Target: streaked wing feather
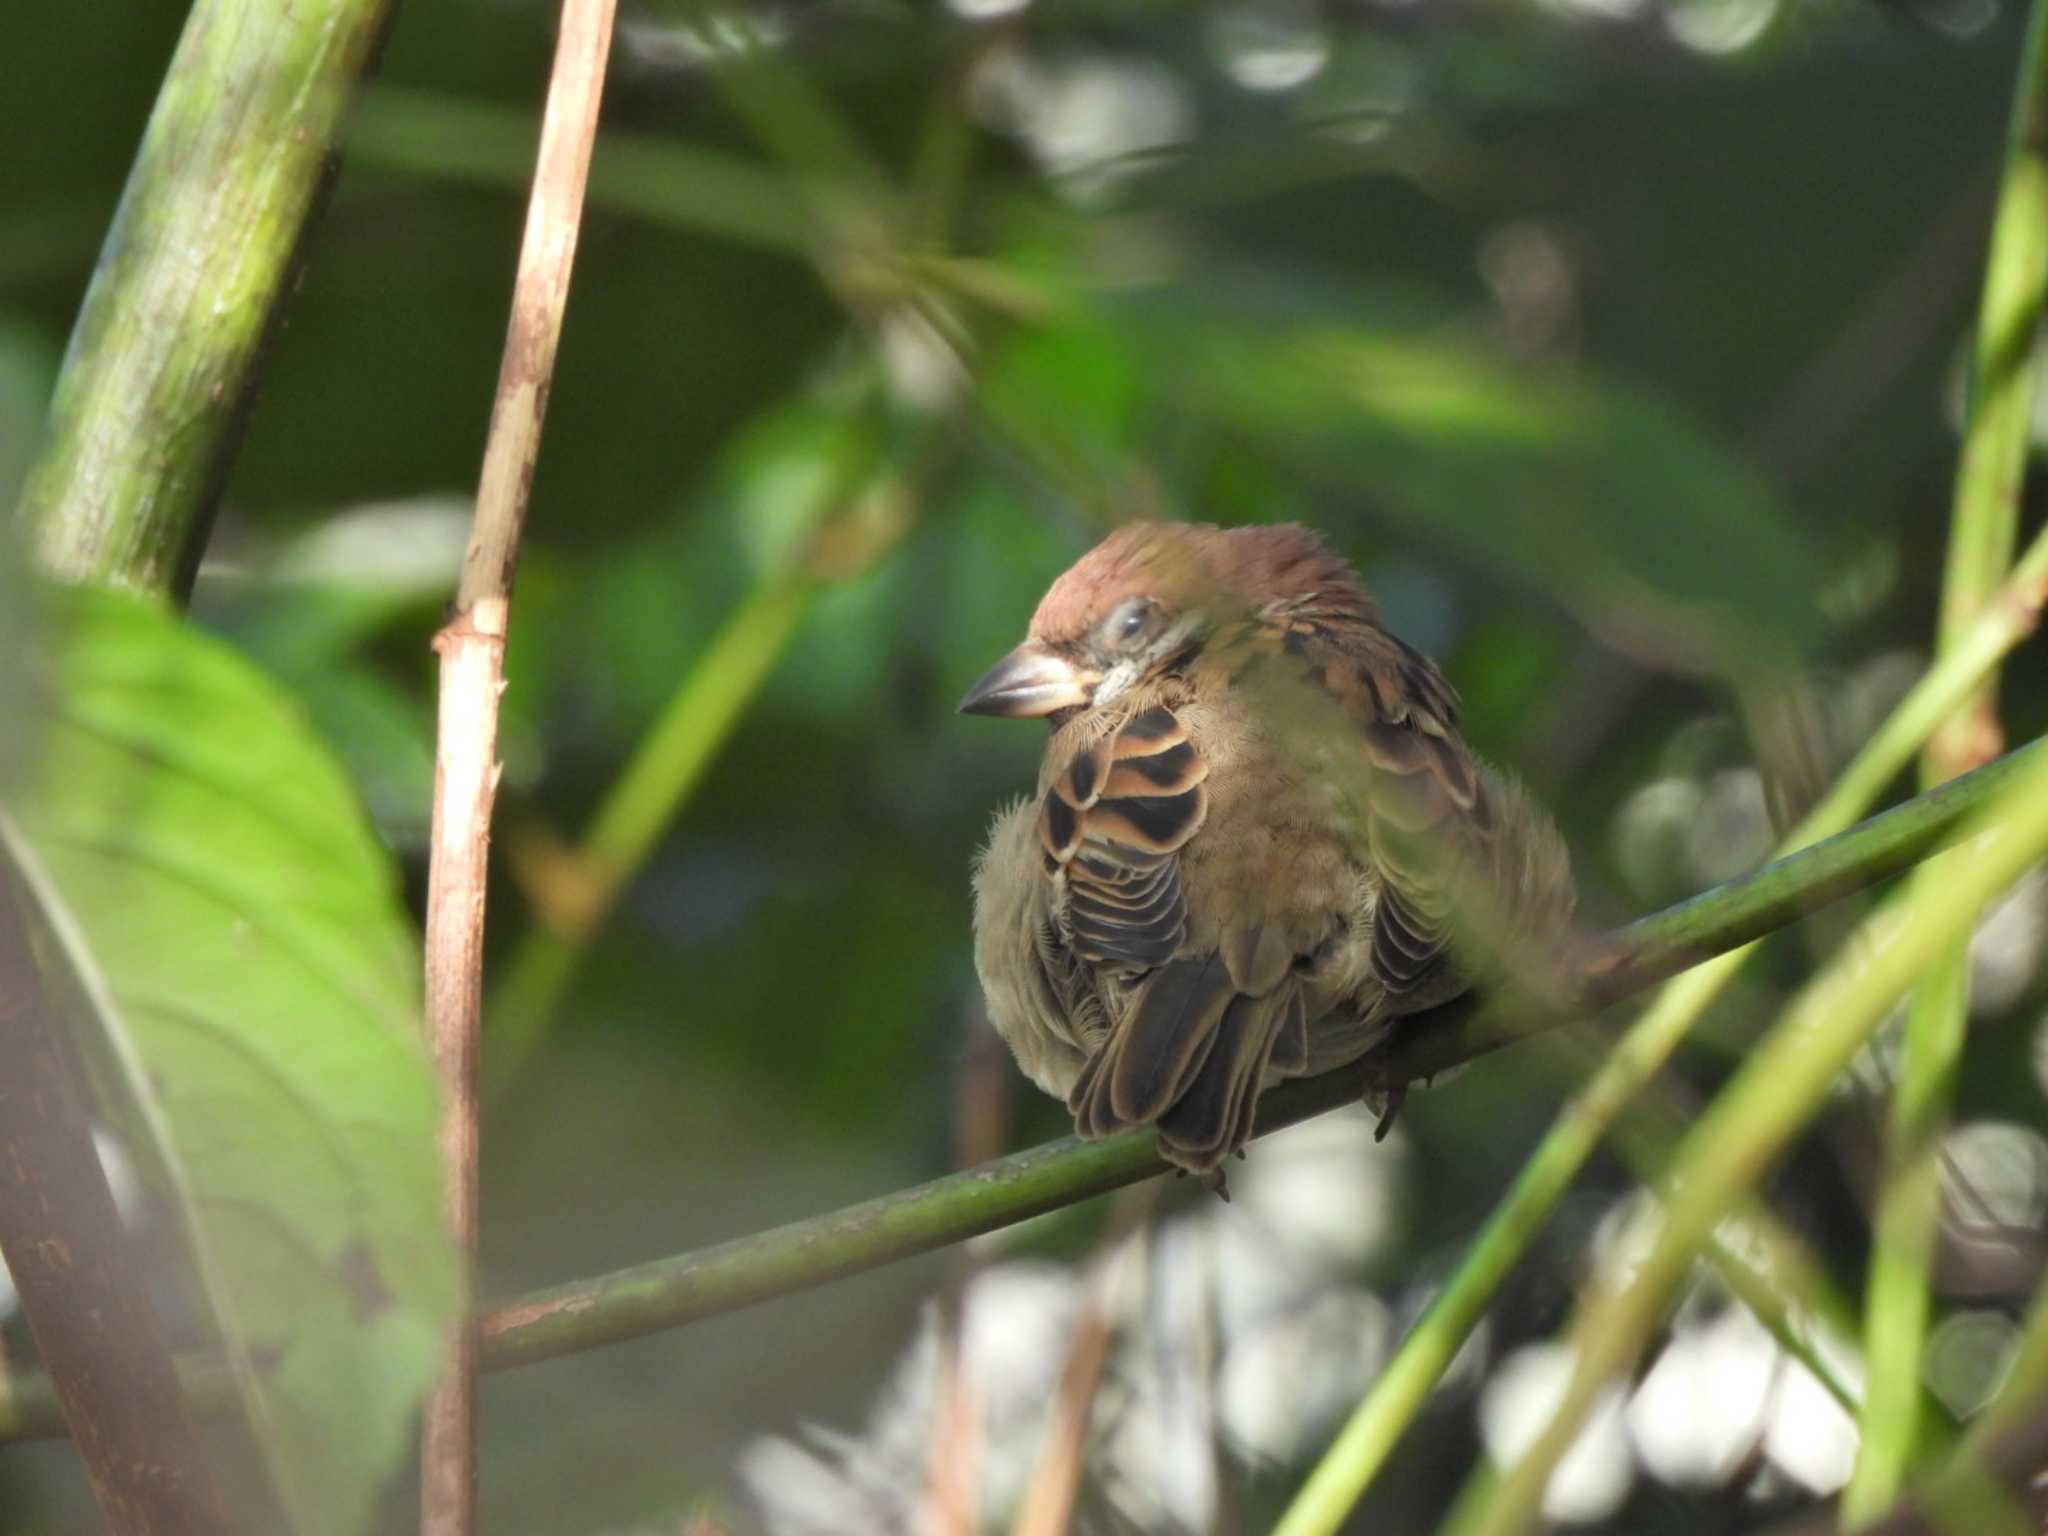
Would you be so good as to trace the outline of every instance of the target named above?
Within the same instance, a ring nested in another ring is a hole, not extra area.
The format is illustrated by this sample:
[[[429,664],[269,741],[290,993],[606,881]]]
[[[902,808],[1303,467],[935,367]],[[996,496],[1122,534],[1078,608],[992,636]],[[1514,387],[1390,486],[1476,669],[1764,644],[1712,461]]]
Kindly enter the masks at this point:
[[[1177,853],[1198,831],[1207,813],[1206,766],[1195,752],[1182,723],[1168,710],[1156,708],[1141,712],[1115,732],[1081,749],[1052,779],[1040,812],[1040,838],[1066,894],[1062,915],[1075,952],[1085,960],[1138,974],[1165,964],[1181,946],[1186,933],[1186,908]]]
[[[1457,731],[1458,703],[1455,692],[1432,661],[1377,626],[1291,615],[1285,648],[1304,664],[1309,681],[1337,702],[1358,728],[1369,776],[1366,792],[1372,858],[1382,885],[1376,909],[1373,955],[1374,971],[1390,994],[1398,997],[1427,986],[1441,969],[1450,941],[1447,857],[1468,852],[1493,829],[1492,809],[1478,764]]]

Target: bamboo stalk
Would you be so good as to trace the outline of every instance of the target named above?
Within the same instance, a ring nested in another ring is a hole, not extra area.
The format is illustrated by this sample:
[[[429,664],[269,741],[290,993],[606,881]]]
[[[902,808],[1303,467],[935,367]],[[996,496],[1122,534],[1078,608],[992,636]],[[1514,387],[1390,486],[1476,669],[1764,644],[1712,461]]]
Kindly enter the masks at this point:
[[[52,402],[48,441],[24,488],[21,515],[40,566],[60,578],[182,596],[188,591],[245,417],[264,344],[281,311],[304,236],[327,191],[346,113],[389,19],[390,0],[203,0],[193,7],[160,91],[70,342]]]

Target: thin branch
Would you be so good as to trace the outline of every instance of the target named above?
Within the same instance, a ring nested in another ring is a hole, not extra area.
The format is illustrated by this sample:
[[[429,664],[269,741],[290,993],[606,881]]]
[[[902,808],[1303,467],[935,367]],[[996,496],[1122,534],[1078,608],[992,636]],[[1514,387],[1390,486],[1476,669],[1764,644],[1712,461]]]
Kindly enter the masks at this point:
[[[325,195],[344,116],[388,19],[391,0],[321,0],[320,4],[278,5],[272,0],[202,0],[192,8],[157,100],[73,335],[52,403],[49,441],[25,488],[21,514],[42,567],[58,577],[182,595],[188,589],[247,409],[262,347],[283,305],[303,236]]]
[[[70,1050],[40,982],[27,927],[10,879],[0,873],[0,1246],[108,1530],[118,1536],[222,1536],[230,1527],[97,1154]]]
[[[947,1246],[1166,1172],[1147,1132],[1090,1142],[1067,1137],[899,1192],[725,1243],[516,1297],[487,1310],[479,1322],[481,1369],[493,1372],[577,1353],[734,1311]],[[1819,845],[1609,935],[1614,947],[1637,946],[1647,957],[1639,968],[1620,966],[1606,985],[1648,984],[1686,960],[1747,942],[1824,904],[1893,876],[1957,841],[1969,818],[2024,775],[2048,761],[2048,741],[2035,743]],[[1355,1101],[1371,1075],[1393,1076],[1402,1060],[1438,1061],[1411,1045],[1372,1062],[1274,1088],[1259,1103],[1261,1136]],[[0,1443],[62,1434],[45,1378],[28,1374],[0,1379]],[[223,1411],[230,1398],[216,1363],[198,1358],[180,1362],[181,1376],[202,1411]],[[1489,1033],[1453,1019],[1474,1055],[1562,1019],[1536,1020],[1493,1017]]]
[[[565,0],[504,349],[469,542],[453,615],[434,640],[442,665],[426,931],[426,1016],[444,1099],[439,1139],[449,1220],[472,1288],[477,1238],[477,1077],[489,823],[498,774],[496,744],[510,598],[572,266],[615,14],[614,0]],[[476,1333],[468,1311],[453,1328],[442,1373],[426,1406],[422,1438],[422,1531],[425,1536],[470,1536],[476,1526]]]

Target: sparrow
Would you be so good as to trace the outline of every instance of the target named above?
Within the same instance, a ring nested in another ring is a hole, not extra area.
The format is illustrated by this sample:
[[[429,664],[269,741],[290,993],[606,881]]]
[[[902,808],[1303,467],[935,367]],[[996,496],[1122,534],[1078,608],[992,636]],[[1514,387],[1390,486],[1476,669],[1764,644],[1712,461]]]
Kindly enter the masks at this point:
[[[1380,611],[1349,564],[1308,527],[1134,523],[1120,527],[1051,585],[1021,642],[972,687],[959,706],[966,714],[1043,719],[1051,729],[1034,794],[998,812],[973,872],[975,960],[991,1019],[1029,1078],[1068,1106],[1084,1139],[1153,1125],[1163,1157],[1184,1170],[1220,1181],[1219,1165],[1252,1135],[1259,1092],[1274,1081],[1331,1070],[1366,1054],[1399,1020],[1456,998],[1497,969],[1562,943],[1575,898],[1566,845],[1518,785],[1479,761],[1459,733],[1459,698],[1435,663],[1383,628]]]

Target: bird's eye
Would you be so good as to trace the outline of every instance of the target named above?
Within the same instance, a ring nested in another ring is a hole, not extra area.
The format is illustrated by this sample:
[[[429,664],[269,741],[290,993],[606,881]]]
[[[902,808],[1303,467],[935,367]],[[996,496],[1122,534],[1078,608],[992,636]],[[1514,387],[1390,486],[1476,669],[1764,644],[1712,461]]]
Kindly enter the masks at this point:
[[[1157,606],[1148,598],[1131,598],[1119,605],[1111,614],[1107,628],[1110,637],[1119,644],[1129,645],[1147,633],[1151,626]]]

